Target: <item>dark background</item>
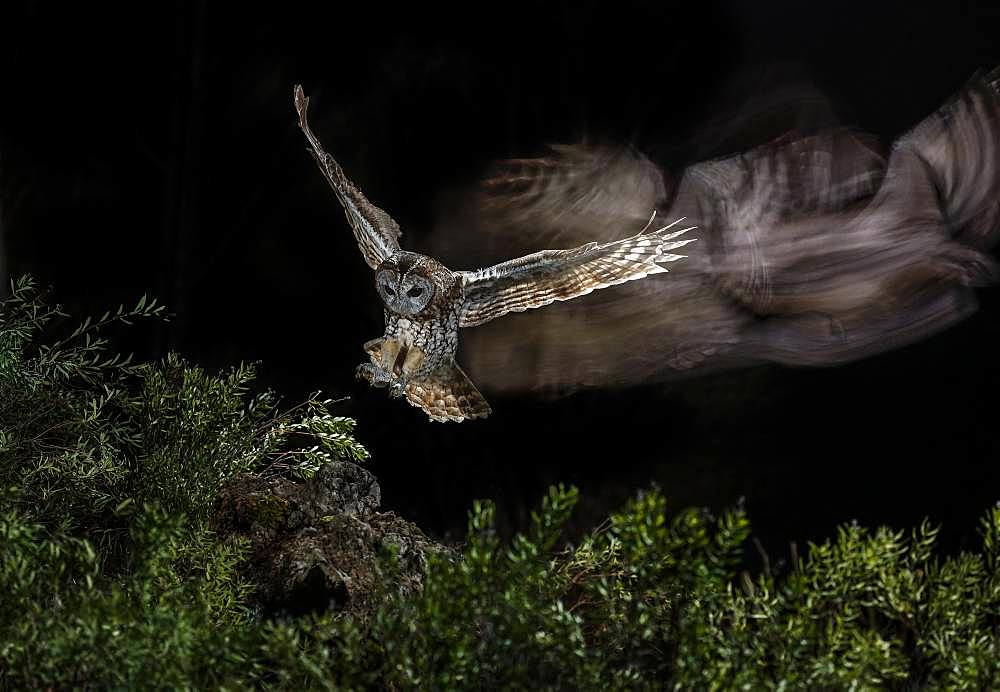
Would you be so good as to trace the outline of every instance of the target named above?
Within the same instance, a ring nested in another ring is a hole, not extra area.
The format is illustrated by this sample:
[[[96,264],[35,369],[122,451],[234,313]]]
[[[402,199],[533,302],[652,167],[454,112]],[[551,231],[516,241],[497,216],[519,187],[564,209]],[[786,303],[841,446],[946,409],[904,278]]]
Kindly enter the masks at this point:
[[[491,395],[493,418],[459,425],[428,424],[419,412],[353,380],[363,342],[383,331],[378,296],[338,206],[305,150],[292,109],[292,85],[301,81],[312,98],[312,126],[370,198],[393,214],[405,230],[404,247],[420,251],[446,191],[478,179],[495,158],[536,153],[543,144],[590,138],[634,144],[673,173],[694,161],[763,142],[787,124],[781,87],[805,84],[825,97],[808,118],[864,128],[887,142],[930,113],[978,69],[1000,65],[1000,3],[968,0],[917,8],[906,2],[686,2],[390,4],[278,3],[252,9],[189,1],[110,8],[91,3],[4,2],[0,17],[0,255],[10,276],[31,272],[80,317],[149,293],[165,301],[176,315],[167,326],[142,326],[120,335],[122,348],[155,358],[172,348],[212,368],[259,360],[262,386],[275,387],[291,402],[314,389],[349,398],[336,411],[359,418],[358,436],[372,451],[386,506],[440,536],[460,532],[473,497],[495,498],[505,529],[520,527],[550,482],[575,483],[584,491],[578,526],[590,525],[637,490],[658,482],[675,508],[698,504],[720,509],[744,496],[759,536],[770,552],[784,555],[788,541],[820,538],[846,520],[907,526],[926,516],[945,523],[947,545],[959,547],[987,506],[1000,498],[995,398],[1000,380],[1000,303],[995,289],[981,292],[982,311],[956,329],[904,350],[845,367],[813,371],[766,367],[646,388],[584,392],[559,400]]]

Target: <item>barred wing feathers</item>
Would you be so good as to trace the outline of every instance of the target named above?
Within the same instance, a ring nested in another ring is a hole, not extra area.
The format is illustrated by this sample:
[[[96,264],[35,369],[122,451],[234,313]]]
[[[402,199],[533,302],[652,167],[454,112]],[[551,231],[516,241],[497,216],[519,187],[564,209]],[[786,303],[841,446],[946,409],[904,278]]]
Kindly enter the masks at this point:
[[[382,262],[400,250],[398,239],[401,234],[398,224],[388,213],[371,203],[357,187],[347,177],[338,162],[324,150],[319,140],[312,132],[307,120],[308,99],[298,84],[294,91],[294,100],[299,119],[299,125],[309,143],[311,153],[344,209],[347,218],[366,263],[375,270]]]
[[[667,233],[669,229],[684,220],[679,219],[669,225],[648,233],[644,230],[632,237],[607,243],[591,243],[568,250],[545,250],[474,272],[458,272],[464,287],[464,300],[459,312],[461,327],[483,324],[510,312],[519,312],[584,295],[599,289],[667,271],[660,263],[672,262],[686,257],[672,252],[695,239],[676,239],[694,226]]]

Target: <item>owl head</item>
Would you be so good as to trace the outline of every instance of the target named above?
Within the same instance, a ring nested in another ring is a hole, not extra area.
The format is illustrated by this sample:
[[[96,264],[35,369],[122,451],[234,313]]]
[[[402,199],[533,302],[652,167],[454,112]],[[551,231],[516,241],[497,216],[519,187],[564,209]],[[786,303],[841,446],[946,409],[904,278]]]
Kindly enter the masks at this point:
[[[384,261],[376,270],[376,284],[377,290],[387,309],[398,314],[408,316],[422,316],[442,304],[442,300],[449,301],[455,280],[452,272],[432,258],[415,253],[400,251]]]

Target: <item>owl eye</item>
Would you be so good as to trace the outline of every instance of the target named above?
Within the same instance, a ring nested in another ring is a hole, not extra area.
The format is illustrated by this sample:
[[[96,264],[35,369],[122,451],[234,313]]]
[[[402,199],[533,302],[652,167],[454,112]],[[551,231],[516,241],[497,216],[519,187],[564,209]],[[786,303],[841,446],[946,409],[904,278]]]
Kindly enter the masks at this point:
[[[384,284],[384,289],[387,295],[391,296],[395,296],[395,288],[394,290],[391,286],[385,285]]]
[[[419,286],[415,286],[407,291],[407,296],[414,298],[418,297],[423,293],[423,288]]]

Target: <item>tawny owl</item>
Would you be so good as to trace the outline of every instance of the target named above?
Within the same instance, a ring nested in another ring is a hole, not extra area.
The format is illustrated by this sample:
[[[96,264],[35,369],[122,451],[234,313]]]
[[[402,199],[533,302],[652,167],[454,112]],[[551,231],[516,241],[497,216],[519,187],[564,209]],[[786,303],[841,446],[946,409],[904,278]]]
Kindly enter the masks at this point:
[[[662,265],[685,257],[672,252],[695,239],[678,239],[695,226],[672,230],[683,218],[651,231],[656,212],[636,235],[615,242],[591,243],[566,250],[545,250],[476,271],[452,271],[433,258],[401,249],[398,242],[401,231],[391,216],[371,203],[344,173],[333,157],[326,153],[307,123],[308,100],[299,85],[295,87],[294,100],[301,128],[310,145],[312,154],[343,207],[366,263],[376,272],[376,289],[385,306],[385,335],[363,345],[371,361],[358,367],[358,376],[377,387],[389,387],[392,396],[404,396],[411,404],[422,409],[434,421],[460,421],[488,416],[492,409],[455,361],[459,328],[483,324],[511,312],[519,312],[588,294],[594,290],[668,271]]]

